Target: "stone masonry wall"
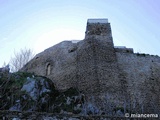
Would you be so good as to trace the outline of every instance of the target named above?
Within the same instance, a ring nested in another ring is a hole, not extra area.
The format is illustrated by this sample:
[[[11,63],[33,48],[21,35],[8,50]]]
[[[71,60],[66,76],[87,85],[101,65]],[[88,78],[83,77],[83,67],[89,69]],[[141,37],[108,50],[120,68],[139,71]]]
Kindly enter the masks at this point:
[[[49,78],[56,84],[57,88],[57,89],[61,89],[64,90],[71,87],[74,83],[73,82],[76,78],[75,74],[76,70],[76,54],[74,51],[76,48],[75,43],[73,43],[70,41],[64,41],[52,47],[47,49],[43,52],[35,56],[21,71],[33,72],[34,74],[45,76]],[[51,67],[50,72],[52,74],[48,75],[47,74],[47,66],[49,63]]]
[[[118,65],[120,69],[121,74],[125,76],[124,79],[126,87],[125,88],[127,91],[127,95],[126,97],[130,99],[126,100],[129,105],[130,103],[131,108],[134,112],[135,109],[138,113],[137,109],[140,112],[151,112],[152,110],[152,113],[160,112],[160,103],[159,105],[160,95],[158,94],[160,91],[160,86],[159,88],[160,78],[160,57],[153,56],[142,54],[137,54],[121,53],[117,53],[119,52],[116,53],[118,61]]]

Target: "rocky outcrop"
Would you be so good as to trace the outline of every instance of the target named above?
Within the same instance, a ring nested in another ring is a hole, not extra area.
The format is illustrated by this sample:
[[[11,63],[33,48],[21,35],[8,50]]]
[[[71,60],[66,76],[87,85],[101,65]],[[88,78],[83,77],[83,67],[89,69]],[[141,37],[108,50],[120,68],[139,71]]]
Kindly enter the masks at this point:
[[[1,101],[0,106],[0,110],[17,111],[22,113],[23,114],[17,114],[17,117],[20,118],[23,116],[24,111],[29,113],[30,112],[47,112],[49,113],[70,115],[70,114],[74,115],[76,114],[81,116],[92,115],[112,115],[116,116],[117,115],[122,116],[124,115],[123,111],[120,110],[122,109],[112,108],[106,108],[110,110],[109,114],[106,109],[101,109],[97,106],[96,102],[96,98],[93,96],[87,96],[78,91],[76,88],[70,88],[64,91],[60,91],[56,89],[52,81],[49,79],[45,77],[39,76],[34,75],[34,74],[22,72],[18,72],[16,73],[9,73],[5,75],[6,76],[1,75],[0,82],[1,88],[0,97]],[[7,116],[7,114],[3,116]],[[16,118],[15,114],[14,117]]]
[[[0,111],[0,117],[1,118],[3,118],[3,120],[25,120],[23,119],[28,120],[126,120],[126,117],[113,116],[97,115],[92,116],[84,115],[67,114],[57,114],[53,113],[39,112],[31,112],[21,111],[23,112],[17,111]],[[3,114],[3,117],[1,117],[2,116]],[[129,117],[128,118],[129,120]]]
[[[52,81],[45,77],[40,76],[36,76],[32,74],[19,72],[17,73],[10,73],[7,75],[3,76],[2,75],[0,79],[1,91],[0,95],[1,99],[0,108],[2,110],[9,110],[14,111],[12,110],[25,111],[38,111],[53,112],[57,113],[64,112],[73,112],[77,113],[81,112],[82,104],[83,102],[84,104],[84,98],[82,101],[82,96],[76,89],[72,88],[69,89],[65,91],[61,92],[55,89],[54,85]]]

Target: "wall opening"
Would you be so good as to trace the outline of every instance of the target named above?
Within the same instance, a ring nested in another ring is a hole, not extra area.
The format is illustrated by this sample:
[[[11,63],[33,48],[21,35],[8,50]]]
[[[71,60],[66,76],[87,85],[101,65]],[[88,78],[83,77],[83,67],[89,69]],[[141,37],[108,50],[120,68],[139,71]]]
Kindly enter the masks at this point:
[[[46,75],[50,75],[51,73],[51,67],[50,63],[48,63],[46,69]]]

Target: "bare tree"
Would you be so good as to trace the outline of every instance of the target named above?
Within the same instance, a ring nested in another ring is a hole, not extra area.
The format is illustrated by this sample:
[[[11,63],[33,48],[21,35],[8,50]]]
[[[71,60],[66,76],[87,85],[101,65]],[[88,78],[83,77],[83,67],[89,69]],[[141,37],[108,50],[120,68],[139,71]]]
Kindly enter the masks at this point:
[[[7,65],[5,61],[2,66],[2,67],[6,67]]]
[[[11,57],[10,61],[9,65],[10,64],[11,73],[12,72],[17,72],[19,70],[28,62],[34,57],[34,54],[32,50],[31,49],[23,48],[25,49],[20,49],[20,51],[18,52],[14,52],[14,57]]]

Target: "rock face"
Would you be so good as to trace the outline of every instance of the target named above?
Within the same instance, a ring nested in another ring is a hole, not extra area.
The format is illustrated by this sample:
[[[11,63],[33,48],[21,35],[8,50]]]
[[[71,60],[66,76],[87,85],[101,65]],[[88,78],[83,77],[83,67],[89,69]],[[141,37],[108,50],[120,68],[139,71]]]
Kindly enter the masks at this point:
[[[82,114],[86,114],[90,112],[90,108],[88,108],[84,107],[84,104],[88,104],[85,101],[85,96],[78,91],[78,90],[74,88],[70,88],[62,92],[55,89],[53,82],[49,79],[45,77],[40,76],[36,76],[32,74],[19,72],[17,73],[10,73],[7,75],[3,76],[0,74],[1,76],[0,81],[1,89],[0,97],[1,101],[0,106],[0,110],[20,111],[24,111],[28,112],[32,111],[39,112],[43,112],[62,113],[60,114],[68,113],[77,114],[81,113]],[[84,111],[84,109],[86,110],[88,111]],[[1,115],[0,118],[1,120]]]
[[[96,105],[93,107],[102,106],[97,109],[104,109],[109,108],[106,112],[111,114],[114,109],[118,110],[121,109],[124,113],[128,111],[132,112],[145,113],[160,113],[159,95],[160,89],[159,85],[160,79],[160,57],[143,54],[137,54],[133,53],[133,49],[129,48],[121,47],[114,47],[112,37],[110,25],[106,19],[98,20],[91,19],[93,20],[88,20],[87,25],[85,39],[76,43],[71,41],[65,41],[58,44],[45,50],[44,52],[40,53],[22,68],[21,71],[29,72],[38,75],[45,76],[53,81],[57,90],[65,90],[73,87],[77,88],[80,92],[84,93],[87,97],[88,102],[92,101]]]

